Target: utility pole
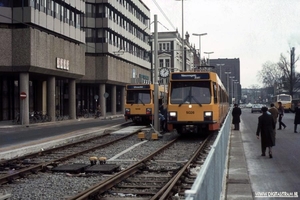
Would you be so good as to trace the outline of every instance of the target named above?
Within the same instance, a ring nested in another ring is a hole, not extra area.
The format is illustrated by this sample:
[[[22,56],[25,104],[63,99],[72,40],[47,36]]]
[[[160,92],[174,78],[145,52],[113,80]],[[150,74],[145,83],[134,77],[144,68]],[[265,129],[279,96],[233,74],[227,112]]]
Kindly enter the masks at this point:
[[[159,104],[158,100],[159,96],[158,85],[158,46],[158,40],[157,23],[157,15],[154,15],[154,64],[155,68],[154,79],[154,129],[159,132],[160,125],[159,120],[159,114],[158,116],[159,108],[158,110],[159,105],[157,104]]]
[[[293,82],[295,74],[294,64],[295,54],[295,48],[293,47],[292,46],[291,51],[290,60],[291,58],[290,63],[291,61],[290,65],[291,69],[289,70],[291,71],[290,78],[290,94],[293,98]]]

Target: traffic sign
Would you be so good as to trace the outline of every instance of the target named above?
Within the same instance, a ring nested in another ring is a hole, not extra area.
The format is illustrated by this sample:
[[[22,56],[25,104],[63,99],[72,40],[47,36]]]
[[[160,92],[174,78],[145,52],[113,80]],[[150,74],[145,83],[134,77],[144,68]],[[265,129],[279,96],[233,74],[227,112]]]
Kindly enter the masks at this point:
[[[21,99],[25,99],[27,96],[28,95],[24,92],[22,92],[21,91],[20,96]]]
[[[108,98],[109,97],[109,93],[105,92],[103,96],[105,97],[103,98]]]

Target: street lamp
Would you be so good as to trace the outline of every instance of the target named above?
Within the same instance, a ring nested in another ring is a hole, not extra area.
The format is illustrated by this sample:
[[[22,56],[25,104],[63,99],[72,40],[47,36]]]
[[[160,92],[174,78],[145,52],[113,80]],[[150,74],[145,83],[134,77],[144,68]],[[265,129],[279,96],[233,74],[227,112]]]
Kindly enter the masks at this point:
[[[226,64],[217,64],[215,65],[219,67],[219,73],[221,81],[222,81],[221,67],[225,65]]]
[[[234,96],[235,100],[235,102],[238,103],[238,99],[237,96],[238,98],[237,91],[237,84],[239,84],[239,83],[236,79],[234,82],[234,87],[235,89],[234,94],[235,98]]]
[[[203,53],[208,54],[208,66],[210,66],[209,57],[210,53],[211,54],[215,52],[205,52]]]
[[[182,70],[185,70],[185,63],[184,48],[185,44],[184,39],[184,2],[183,4],[184,0],[175,0],[178,1],[182,1]]]
[[[191,35],[198,36],[199,36],[199,55],[200,61],[199,59],[200,63],[199,63],[201,67],[201,36],[204,36],[208,34],[206,33],[202,33],[200,34],[194,33]]]
[[[226,85],[228,85],[226,87],[228,88],[226,88],[229,93],[229,74],[231,74],[231,72],[225,72],[226,76],[227,75],[226,79],[227,77],[226,81]]]
[[[234,81],[235,76],[231,76],[228,78],[232,79],[231,86],[231,103],[233,103],[232,99],[233,97],[233,83],[235,80]]]

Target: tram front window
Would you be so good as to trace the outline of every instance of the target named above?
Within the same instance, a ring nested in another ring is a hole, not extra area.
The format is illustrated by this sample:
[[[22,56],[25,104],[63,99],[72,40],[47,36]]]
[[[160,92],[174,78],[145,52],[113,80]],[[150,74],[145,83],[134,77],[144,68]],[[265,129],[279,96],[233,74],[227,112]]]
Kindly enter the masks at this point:
[[[290,96],[279,96],[279,101],[291,101],[291,100]]]
[[[151,101],[150,95],[150,91],[144,90],[133,90],[131,91],[127,91],[126,103],[129,104],[149,104]]]
[[[204,104],[208,104],[211,102],[210,83],[208,82],[172,82],[171,86],[171,90],[170,103],[173,104],[197,104],[201,105]]]

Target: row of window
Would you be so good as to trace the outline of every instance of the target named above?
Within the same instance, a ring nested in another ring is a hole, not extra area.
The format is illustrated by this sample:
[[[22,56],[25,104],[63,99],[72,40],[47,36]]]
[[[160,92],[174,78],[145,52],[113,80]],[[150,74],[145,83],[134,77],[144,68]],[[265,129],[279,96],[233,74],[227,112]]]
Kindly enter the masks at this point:
[[[144,24],[147,25],[148,23],[149,17],[147,16],[134,5],[135,4],[130,1],[126,0],[115,0],[118,2],[122,5],[123,5],[125,9],[131,13],[132,13],[133,16]],[[104,4],[100,3],[95,4],[87,3],[86,4],[86,16],[89,17],[97,18],[99,17],[103,17],[103,13],[110,13],[106,11],[105,11],[103,7],[104,7]],[[105,7],[110,7],[111,9],[115,9],[115,11],[117,11],[112,4],[109,5]],[[117,17],[116,15],[112,17],[117,20],[116,17]],[[122,16],[123,18],[125,17],[123,16]]]
[[[83,15],[80,11],[63,2],[59,3],[54,0],[12,0],[14,1],[6,0],[0,0],[0,6],[9,7],[28,7],[28,6],[32,7],[53,17],[59,19],[62,21],[78,28],[80,28],[82,24],[81,23],[81,19]]]
[[[169,51],[170,49],[170,43],[168,42],[166,43],[159,43],[159,50],[162,51]]]
[[[165,67],[169,68],[170,66],[170,59],[159,59],[159,67],[161,68]]]
[[[124,29],[129,32],[134,36],[144,42],[147,42],[148,36],[140,27],[135,25],[131,20],[126,17],[121,13],[118,12],[115,8],[106,6],[107,5],[101,4],[94,4],[86,3],[86,11],[85,15],[88,21],[89,19],[87,18],[107,18],[113,21],[118,25]],[[147,24],[145,23],[144,22],[145,28],[147,28]]]
[[[72,7],[67,4],[55,2],[54,0],[30,0],[30,2],[29,6],[34,8],[49,15],[61,20],[62,21],[78,28],[80,28],[81,22],[80,24],[81,15],[80,11],[79,11]]]
[[[111,31],[102,29],[101,28],[97,29],[85,28],[86,38],[86,42],[89,43],[89,42],[96,43],[108,43],[116,47],[121,50],[136,56],[145,60],[150,60],[149,56],[150,52],[149,52],[130,41]]]

